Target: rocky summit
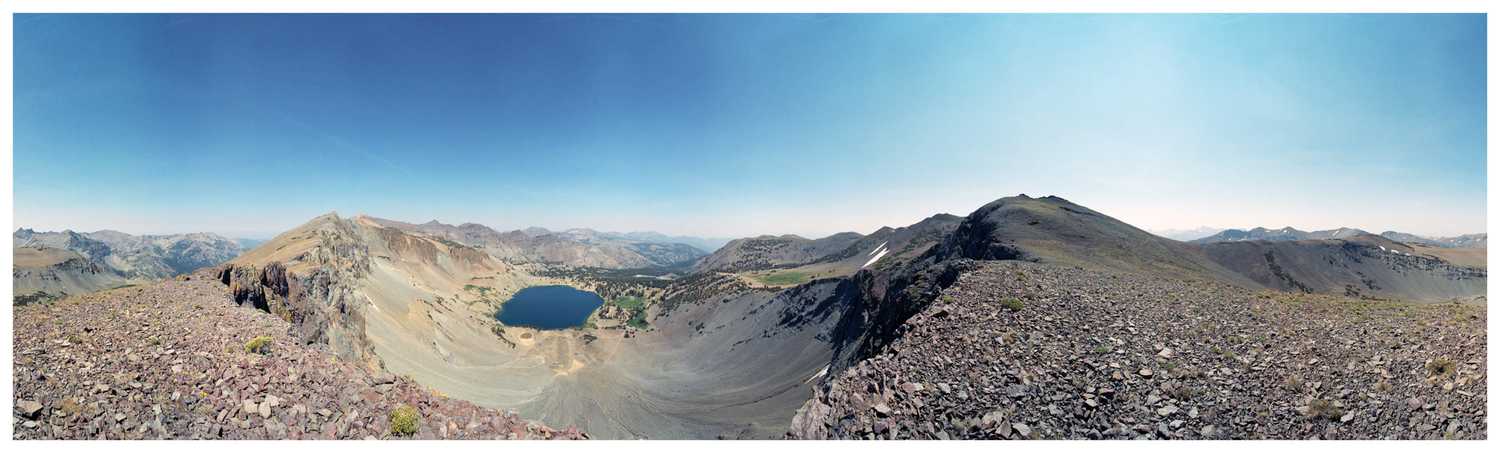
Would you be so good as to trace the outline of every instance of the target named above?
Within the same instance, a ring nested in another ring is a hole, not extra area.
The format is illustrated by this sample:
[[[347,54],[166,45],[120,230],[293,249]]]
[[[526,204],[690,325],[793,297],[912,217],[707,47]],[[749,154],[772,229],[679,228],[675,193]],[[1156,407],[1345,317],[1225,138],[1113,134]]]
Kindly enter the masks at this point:
[[[15,399],[14,436],[18,439],[580,439],[588,437],[575,429],[556,429],[522,419],[514,413],[480,407],[468,402],[450,398],[409,379],[337,359],[325,344],[296,341],[288,322],[268,312],[237,306],[228,287],[202,273],[156,284],[72,297],[58,302],[15,307]]]
[[[1221,283],[1168,279],[1013,261],[983,263],[961,276],[932,303],[900,325],[900,336],[880,353],[827,378],[794,417],[787,438],[806,439],[1482,439],[1487,436],[1485,312],[1482,306],[1459,304],[1417,304],[1249,289]]]

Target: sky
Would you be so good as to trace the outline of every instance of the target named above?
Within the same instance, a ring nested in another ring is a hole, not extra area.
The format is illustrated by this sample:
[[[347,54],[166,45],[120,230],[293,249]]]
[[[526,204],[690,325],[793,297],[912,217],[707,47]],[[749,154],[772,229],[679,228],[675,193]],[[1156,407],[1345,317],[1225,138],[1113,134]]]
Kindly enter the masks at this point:
[[[533,226],[727,237],[791,233],[812,237],[910,224],[936,213],[964,215],[999,197],[1057,195],[1143,228],[1291,226],[1306,230],[1346,227],[1444,236],[1485,231],[1486,35],[1484,15],[16,15],[14,23],[14,227],[159,233],[210,231],[235,237],[267,238],[329,211],[411,221],[478,222],[501,230]]]

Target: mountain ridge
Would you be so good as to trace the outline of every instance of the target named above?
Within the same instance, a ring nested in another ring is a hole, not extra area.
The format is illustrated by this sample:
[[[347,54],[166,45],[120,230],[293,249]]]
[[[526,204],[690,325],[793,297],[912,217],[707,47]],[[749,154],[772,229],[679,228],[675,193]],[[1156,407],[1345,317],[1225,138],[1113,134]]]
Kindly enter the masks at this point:
[[[589,229],[573,229],[556,233],[539,227],[501,232],[480,224],[470,222],[455,226],[433,220],[423,224],[416,224],[365,216],[382,225],[431,235],[482,249],[498,258],[517,263],[559,264],[573,266],[613,269],[670,268],[686,266],[706,253],[690,245],[678,243],[664,243],[629,239],[599,233]]]
[[[189,273],[198,269],[219,264],[236,256],[243,250],[238,243],[213,233],[194,233],[136,236],[112,230],[81,233],[70,230],[55,232],[40,232],[27,228],[18,228],[13,234],[15,263],[13,281],[17,300],[36,301],[101,290],[123,285],[143,283]]]

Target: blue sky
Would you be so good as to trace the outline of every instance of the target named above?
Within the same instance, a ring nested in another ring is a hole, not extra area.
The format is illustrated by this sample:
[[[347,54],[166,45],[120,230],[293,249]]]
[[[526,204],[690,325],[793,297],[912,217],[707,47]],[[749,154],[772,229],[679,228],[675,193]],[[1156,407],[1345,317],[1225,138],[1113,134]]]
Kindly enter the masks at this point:
[[[1144,228],[1292,226],[1310,230],[1343,226],[1447,235],[1485,230],[1485,18],[1479,15],[1008,15],[18,15],[15,20],[15,225],[49,230],[110,228],[135,233],[207,231],[265,238],[329,210],[414,221],[477,222],[503,229],[537,226],[720,236],[795,233],[812,236],[909,224],[939,211],[962,215],[995,198],[1020,193],[1061,196]]]

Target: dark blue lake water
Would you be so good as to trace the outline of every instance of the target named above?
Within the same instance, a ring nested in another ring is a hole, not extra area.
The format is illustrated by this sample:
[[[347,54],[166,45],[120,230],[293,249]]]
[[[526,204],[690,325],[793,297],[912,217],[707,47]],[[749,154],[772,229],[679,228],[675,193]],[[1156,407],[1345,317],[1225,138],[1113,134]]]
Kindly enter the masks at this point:
[[[507,325],[532,327],[539,329],[561,329],[582,326],[591,312],[601,306],[604,301],[596,294],[561,285],[529,287],[521,290],[504,304],[494,318]]]

